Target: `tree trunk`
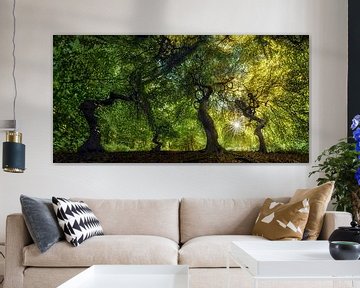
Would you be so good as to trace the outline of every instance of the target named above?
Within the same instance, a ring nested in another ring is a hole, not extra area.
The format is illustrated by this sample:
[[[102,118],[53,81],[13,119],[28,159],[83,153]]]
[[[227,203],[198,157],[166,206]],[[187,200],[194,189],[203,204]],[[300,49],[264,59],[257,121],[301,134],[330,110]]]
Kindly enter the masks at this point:
[[[160,152],[161,151],[162,143],[162,141],[161,143],[159,139],[159,135],[156,131],[152,139],[152,141],[155,145],[154,149],[153,147],[152,150],[152,151],[156,152]]]
[[[266,124],[266,120],[262,119],[259,118],[258,124],[254,132],[254,134],[258,137],[259,141],[259,152],[261,152],[266,153],[267,152],[265,140],[263,135],[262,130],[265,126]]]
[[[261,152],[266,153],[267,151],[265,139],[263,133],[262,134],[262,130],[266,125],[267,121],[256,116],[255,113],[254,109],[251,108],[245,101],[241,99],[236,99],[235,102],[236,107],[241,111],[243,115],[249,119],[257,122],[257,126],[255,129],[254,134],[258,137],[259,141],[259,147],[258,151]]]
[[[162,148],[163,143],[160,140],[160,135],[153,112],[151,108],[151,106],[146,96],[142,98],[141,105],[141,109],[142,109],[147,119],[147,121],[149,126],[153,132],[153,136],[152,141],[154,145],[154,146],[151,150],[151,151],[160,152]]]
[[[111,92],[108,99],[100,100],[85,100],[79,107],[83,114],[89,126],[89,133],[90,133],[89,137],[85,142],[79,149],[78,151],[82,153],[91,152],[103,152],[104,150],[101,144],[101,136],[100,131],[98,127],[97,118],[95,114],[97,108],[101,106],[108,106],[112,105],[115,101],[119,100],[132,101],[132,96],[127,96],[121,95]]]
[[[207,142],[205,149],[206,152],[210,152],[221,153],[223,150],[222,146],[218,142],[218,134],[213,120],[209,114],[208,109],[209,99],[213,91],[211,87],[207,86],[203,87],[202,91],[203,97],[199,101],[198,118],[202,125],[204,129],[206,134]]]
[[[88,100],[86,101],[85,101],[80,105],[80,109],[84,115],[85,118],[89,126],[89,133],[90,133],[89,137],[83,145],[79,148],[79,152],[103,152],[104,150],[101,145],[101,139],[100,132],[97,125],[97,119],[95,113],[95,111],[98,106],[95,100]]]

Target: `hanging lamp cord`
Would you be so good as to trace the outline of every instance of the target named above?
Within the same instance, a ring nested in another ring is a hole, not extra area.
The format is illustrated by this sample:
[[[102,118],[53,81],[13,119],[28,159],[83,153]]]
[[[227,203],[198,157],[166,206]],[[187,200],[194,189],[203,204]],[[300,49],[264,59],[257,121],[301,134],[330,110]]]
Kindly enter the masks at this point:
[[[14,93],[15,91],[13,102],[13,119],[15,122],[15,131],[16,129],[16,110],[17,90],[17,84],[15,75],[16,69],[16,58],[15,54],[16,46],[15,40],[16,32],[16,17],[15,12],[16,4],[16,0],[13,0],[13,7],[12,11],[13,21],[13,30],[12,39],[13,51],[12,49],[13,64],[12,75],[14,87]]]

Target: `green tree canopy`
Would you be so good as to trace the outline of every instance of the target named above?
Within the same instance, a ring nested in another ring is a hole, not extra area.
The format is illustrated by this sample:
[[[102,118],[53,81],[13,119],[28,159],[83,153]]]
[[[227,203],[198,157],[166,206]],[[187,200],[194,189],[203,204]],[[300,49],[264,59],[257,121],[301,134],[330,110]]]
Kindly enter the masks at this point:
[[[293,152],[308,153],[309,137],[309,36],[297,35],[274,36],[268,35],[169,35],[104,36],[100,35],[72,36],[56,35],[53,40],[53,88],[54,152],[115,152],[138,151],[203,151],[214,153],[229,151]]]

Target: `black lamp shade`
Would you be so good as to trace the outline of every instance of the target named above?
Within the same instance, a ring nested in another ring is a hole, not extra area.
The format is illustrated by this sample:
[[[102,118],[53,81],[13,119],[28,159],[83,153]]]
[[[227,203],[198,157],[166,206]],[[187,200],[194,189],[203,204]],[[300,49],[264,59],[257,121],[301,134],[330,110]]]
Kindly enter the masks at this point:
[[[25,145],[21,143],[13,142],[3,142],[3,164],[2,166],[5,172],[21,173],[24,172],[25,168]]]

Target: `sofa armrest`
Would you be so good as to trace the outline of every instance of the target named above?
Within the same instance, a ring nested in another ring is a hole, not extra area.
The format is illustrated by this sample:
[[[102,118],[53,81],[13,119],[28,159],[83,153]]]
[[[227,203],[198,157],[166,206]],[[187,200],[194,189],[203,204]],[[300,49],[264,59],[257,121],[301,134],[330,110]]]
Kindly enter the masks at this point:
[[[319,239],[323,240],[327,240],[333,231],[339,227],[340,226],[349,226],[351,221],[352,221],[352,216],[351,214],[347,212],[337,211],[326,211],[324,218],[324,220],[322,230],[320,234]]]
[[[5,273],[4,288],[23,288],[23,275],[25,268],[23,265],[23,248],[33,242],[25,224],[22,214],[18,213],[9,215],[6,220],[6,227],[5,260]]]

